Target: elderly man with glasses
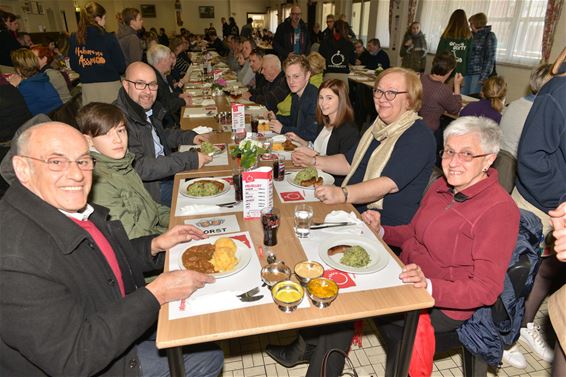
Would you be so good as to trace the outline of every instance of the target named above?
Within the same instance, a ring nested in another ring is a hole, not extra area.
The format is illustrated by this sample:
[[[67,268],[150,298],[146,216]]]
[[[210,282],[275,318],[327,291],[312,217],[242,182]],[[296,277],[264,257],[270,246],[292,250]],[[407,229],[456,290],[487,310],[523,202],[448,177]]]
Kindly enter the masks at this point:
[[[127,119],[127,127],[129,138],[128,148],[135,155],[134,166],[154,200],[170,206],[172,191],[172,178],[177,172],[199,168],[211,160],[209,156],[195,151],[177,152],[171,152],[182,144],[199,144],[207,139],[191,131],[184,131],[163,127],[163,120],[168,111],[156,100],[159,87],[155,71],[148,64],[136,62],[128,66],[118,97],[114,104],[123,111]]]
[[[202,286],[215,282],[213,277],[190,270],[163,273],[149,284],[144,285],[143,272],[162,268],[164,260],[162,251],[188,240],[205,238],[204,233],[190,225],[178,226],[159,236],[146,236],[129,241],[120,221],[108,221],[108,209],[88,204],[87,200],[92,184],[92,172],[95,161],[90,157],[87,141],[79,131],[63,123],[49,122],[27,128],[18,138],[12,163],[17,178],[0,202],[0,288],[2,292],[0,308],[0,375],[16,376],[49,375],[82,376],[155,376],[168,374],[168,364],[165,356],[160,356],[151,335],[161,305],[188,297]],[[209,345],[192,349],[185,357],[186,376],[218,376],[223,364],[223,353],[215,345]]]

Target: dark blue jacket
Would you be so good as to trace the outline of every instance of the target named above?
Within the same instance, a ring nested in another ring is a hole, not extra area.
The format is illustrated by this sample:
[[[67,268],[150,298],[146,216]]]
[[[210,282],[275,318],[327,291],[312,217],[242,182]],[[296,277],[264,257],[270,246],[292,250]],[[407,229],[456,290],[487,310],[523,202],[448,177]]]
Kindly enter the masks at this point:
[[[281,122],[283,126],[280,133],[284,134],[288,132],[293,132],[305,140],[314,142],[318,134],[317,130],[316,115],[316,109],[318,97],[318,89],[313,85],[309,83],[305,88],[300,98],[296,93],[292,93],[291,116],[284,116],[278,115],[277,119]]]
[[[288,57],[289,53],[294,52],[294,30],[289,17],[285,21],[278,26],[273,41],[273,48],[278,56],[283,61]],[[307,25],[300,19],[299,26],[301,30],[301,41],[300,39],[301,54],[307,55],[311,45],[309,33],[307,29]]]
[[[103,29],[93,26],[88,26],[86,36],[85,45],[77,46],[76,34],[71,34],[70,41],[69,55],[71,68],[80,75],[80,79],[81,83],[89,83],[110,82],[120,80],[120,75],[125,72],[126,66],[125,59],[121,48],[115,36],[107,32]]]
[[[480,82],[485,81],[492,73],[495,67],[496,59],[497,38],[491,30],[491,26],[486,26],[473,34],[472,40],[468,57],[467,74],[470,75],[480,74]]]
[[[24,99],[31,114],[36,115],[40,113],[47,114],[59,107],[63,104],[58,93],[50,82],[47,74],[43,72],[40,72],[29,78],[24,80],[23,79],[18,88]]]
[[[509,268],[516,264],[522,255],[527,255],[531,265],[528,277],[522,291],[516,297],[513,285],[508,275],[505,276],[504,289],[500,296],[508,318],[496,324],[492,315],[492,307],[484,307],[475,311],[474,315],[457,329],[460,342],[473,354],[480,356],[490,365],[495,366],[500,365],[504,347],[513,345],[519,336],[524,313],[524,302],[533,285],[540,260],[541,249],[539,245],[542,238],[542,225],[540,219],[532,213],[521,209],[521,214],[518,239],[509,264]]]

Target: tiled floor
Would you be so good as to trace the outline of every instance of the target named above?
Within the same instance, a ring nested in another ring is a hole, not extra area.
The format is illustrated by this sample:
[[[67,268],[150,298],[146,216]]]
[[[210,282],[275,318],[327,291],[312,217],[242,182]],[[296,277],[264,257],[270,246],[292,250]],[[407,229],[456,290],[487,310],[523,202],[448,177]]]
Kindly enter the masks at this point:
[[[275,343],[286,344],[291,342],[297,334],[293,331],[283,332],[242,338],[220,342],[226,357],[222,377],[299,377],[305,375],[307,366],[303,365],[288,369],[278,364],[263,352],[267,343]],[[364,321],[363,348],[353,346],[349,356],[352,360],[360,377],[379,376],[384,376],[385,352],[376,335],[373,325],[370,321]],[[550,376],[550,365],[531,353],[519,342],[521,350],[523,351],[529,365],[526,369],[520,370],[504,364],[499,370],[488,370],[488,376],[524,376],[543,377]],[[435,360],[432,377],[462,376],[461,359],[460,354],[452,354]],[[535,322],[540,324],[543,328],[549,324],[545,302],[537,314]]]

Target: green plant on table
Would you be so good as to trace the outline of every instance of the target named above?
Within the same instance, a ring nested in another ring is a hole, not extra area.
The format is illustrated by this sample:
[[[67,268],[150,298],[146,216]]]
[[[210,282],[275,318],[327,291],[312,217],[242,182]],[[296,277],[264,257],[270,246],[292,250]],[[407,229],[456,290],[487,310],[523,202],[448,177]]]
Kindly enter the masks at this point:
[[[238,146],[232,150],[231,155],[235,158],[240,158],[240,164],[242,168],[247,169],[251,168],[256,164],[258,157],[262,154],[266,153],[266,149],[262,147],[262,145],[259,141],[250,139],[245,139],[240,142]]]

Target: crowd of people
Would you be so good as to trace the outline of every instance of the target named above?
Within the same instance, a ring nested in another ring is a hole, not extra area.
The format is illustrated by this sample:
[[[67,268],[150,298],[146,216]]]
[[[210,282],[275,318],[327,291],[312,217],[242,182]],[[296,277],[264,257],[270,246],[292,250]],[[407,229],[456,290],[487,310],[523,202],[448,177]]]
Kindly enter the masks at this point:
[[[302,9],[296,4],[274,33],[256,28],[251,17],[240,30],[233,17],[222,18],[222,39],[212,24],[200,36],[181,28],[179,35],[168,35],[164,28],[145,30],[140,10],[126,7],[118,16],[117,33],[106,31],[106,9],[94,1],[81,8],[78,30],[68,38],[68,66],[79,75],[80,87],[71,86],[61,46],[33,44],[28,34],[18,32],[18,16],[0,10],[0,69],[6,69],[0,80],[0,115],[7,120],[1,134],[3,142],[15,140],[1,165],[2,175],[12,185],[0,202],[0,291],[0,372],[9,375],[61,374],[130,375],[157,375],[168,369],[166,358],[155,349],[154,326],[160,305],[189,296],[214,278],[189,270],[162,273],[165,250],[179,243],[207,237],[192,224],[168,228],[174,174],[203,167],[213,158],[197,151],[178,152],[180,144],[201,144],[208,137],[178,128],[182,108],[192,104],[192,97],[182,91],[195,67],[190,51],[215,50],[248,89],[243,97],[268,108],[270,130],[299,145],[291,156],[295,166],[316,168],[334,176],[336,185],[316,187],[315,196],[324,204],[351,203],[368,226],[381,236],[406,265],[399,280],[427,290],[436,301],[429,313],[433,334],[458,329],[478,308],[493,305],[503,288],[506,271],[519,234],[520,208],[534,213],[543,223],[542,259],[520,329],[520,339],[545,361],[553,362],[553,375],[566,375],[564,307],[566,260],[566,48],[554,65],[537,66],[530,78],[531,94],[505,107],[507,83],[496,71],[497,39],[483,12],[468,17],[463,9],[454,10],[442,35],[430,70],[426,70],[427,42],[418,21],[409,24],[400,48],[401,67],[392,67],[390,57],[376,38],[364,42],[357,38],[344,16],[327,15],[325,29],[304,23]],[[266,353],[286,367],[309,362],[307,376],[318,376],[327,349],[349,350],[354,331],[351,323],[303,329],[290,346],[267,345]],[[356,122],[348,75],[355,64],[377,71],[370,96],[377,116],[367,127]],[[185,350],[187,376],[218,376],[223,366],[222,352],[215,344],[207,344]],[[549,295],[549,313],[558,337],[554,352],[533,320],[543,300]],[[496,159],[505,151],[516,161],[516,187],[509,190],[501,187]],[[375,318],[377,328],[388,340],[388,352],[394,352],[400,338],[400,317]],[[526,368],[525,358],[515,345],[503,352],[503,360],[518,368]],[[336,355],[329,358],[329,376],[340,376],[345,360]],[[77,97],[81,99],[66,122],[60,122],[60,111]],[[460,116],[447,127],[441,123],[445,112]],[[463,107],[462,94],[475,95],[480,99]],[[144,275],[157,274],[156,279],[146,283]]]

